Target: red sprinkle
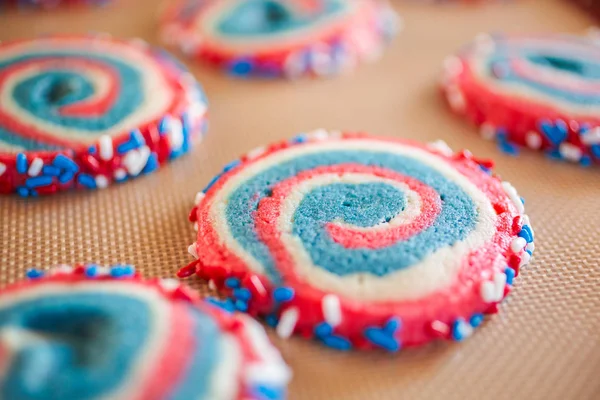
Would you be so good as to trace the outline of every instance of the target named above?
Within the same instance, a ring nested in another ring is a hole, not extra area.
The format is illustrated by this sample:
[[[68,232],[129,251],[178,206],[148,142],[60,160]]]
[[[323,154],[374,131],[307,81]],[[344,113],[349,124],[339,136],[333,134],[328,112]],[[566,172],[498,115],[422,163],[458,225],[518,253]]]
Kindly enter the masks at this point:
[[[197,269],[197,265],[199,264],[199,260],[194,260],[194,261],[182,268],[177,272],[177,277],[182,278],[186,278],[196,273]]]

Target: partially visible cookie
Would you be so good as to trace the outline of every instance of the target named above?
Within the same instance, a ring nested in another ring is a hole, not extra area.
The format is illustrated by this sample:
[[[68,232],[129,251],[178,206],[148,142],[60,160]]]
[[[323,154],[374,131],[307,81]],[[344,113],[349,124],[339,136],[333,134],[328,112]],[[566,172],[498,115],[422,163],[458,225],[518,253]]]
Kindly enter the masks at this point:
[[[111,2],[113,0],[3,0],[3,4],[0,5],[0,8],[5,7],[15,7],[19,9],[32,9],[37,8],[46,9],[50,9],[65,5],[70,6],[96,6],[105,5]]]
[[[0,193],[17,193],[22,196],[34,196],[74,188],[103,188],[110,184],[152,172],[162,164],[190,150],[192,139],[200,136],[205,129],[207,106],[205,95],[193,76],[179,63],[164,51],[152,48],[141,40],[123,41],[99,35],[95,36],[51,36],[0,44],[0,94],[3,100],[0,105]]]
[[[587,166],[600,161],[600,41],[591,36],[585,37],[562,35],[534,36],[493,36],[482,34],[456,56],[445,59],[442,81],[443,90],[452,109],[478,126],[483,137],[497,140],[501,149],[510,153],[516,153],[518,149],[515,145],[524,146],[545,152],[549,157],[567,160]]]
[[[492,162],[475,159],[468,151],[454,153],[442,142],[425,145],[402,140],[357,134],[318,131],[254,150],[226,166],[197,197],[190,219],[198,229],[197,240],[188,250],[197,259],[179,272],[180,277],[195,274],[230,295],[229,307],[263,316],[284,337],[297,333],[306,337],[313,337],[334,348],[381,348],[394,352],[402,347],[421,345],[437,338],[462,340],[482,323],[484,314],[493,312],[508,293],[520,268],[529,262],[533,249],[533,232],[522,201],[513,186],[491,173]]]
[[[327,0],[323,1],[301,0],[218,0],[214,1],[188,0],[178,0],[166,12],[163,22],[163,38],[168,42],[177,44],[189,55],[220,66],[235,76],[287,77],[294,78],[305,75],[320,76],[336,74],[352,68],[359,61],[376,59],[383,50],[385,44],[395,35],[398,24],[396,15],[386,0]]]
[[[203,301],[176,280],[140,279],[130,266],[117,266],[109,269],[91,265],[72,267],[59,267],[46,274],[35,270],[29,271],[30,280],[10,286],[0,292],[0,373],[0,398],[14,400],[35,399],[58,400],[102,399],[127,400],[185,400],[194,399],[217,400],[248,400],[283,399],[290,373],[276,349],[272,347],[259,324],[247,317],[229,314]]]

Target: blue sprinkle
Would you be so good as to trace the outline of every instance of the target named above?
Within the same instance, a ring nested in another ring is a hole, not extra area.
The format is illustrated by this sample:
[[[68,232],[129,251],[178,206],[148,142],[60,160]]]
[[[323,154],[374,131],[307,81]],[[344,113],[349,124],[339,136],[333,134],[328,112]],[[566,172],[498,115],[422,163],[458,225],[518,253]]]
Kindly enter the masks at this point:
[[[233,289],[239,288],[241,284],[239,279],[234,277],[229,277],[231,278],[227,278],[224,283],[226,287]]]
[[[189,116],[188,113],[183,113],[181,117],[182,121],[182,129],[183,141],[181,149],[182,153],[187,153],[189,149],[189,142],[190,132],[192,128],[189,120]]]
[[[400,318],[396,317],[391,317],[387,322],[384,327],[385,331],[391,334],[395,333],[401,326],[401,322]]]
[[[269,327],[276,327],[278,323],[278,320],[277,315],[273,314],[270,314],[265,317],[265,321]]]
[[[122,274],[124,276],[134,276],[135,274],[135,267],[131,265],[123,265],[125,266],[121,266]]]
[[[168,131],[169,125],[170,122],[169,117],[163,117],[159,123],[158,128],[159,135],[161,136],[165,135]]]
[[[277,400],[285,398],[285,389],[278,387],[272,387],[263,385],[259,385],[254,387],[253,391],[254,397],[260,400]]]
[[[26,155],[22,153],[18,153],[16,156],[16,168],[18,173],[20,174],[24,174],[27,172],[28,166]]]
[[[142,171],[143,175],[144,174],[150,173],[156,170],[159,166],[158,161],[157,154],[153,152],[149,156],[146,164]]]
[[[44,276],[44,272],[40,270],[33,269],[29,269],[26,273],[26,277],[30,279],[35,279]]]
[[[77,178],[78,183],[79,183],[83,186],[91,189],[95,189],[96,188],[96,184],[95,180],[91,175],[85,174],[80,174]]]
[[[520,196],[520,200],[523,205],[527,204],[526,203],[525,198],[521,197]]]
[[[221,176],[221,174],[219,174],[212,178],[212,179],[209,183],[204,189],[203,192],[206,193],[218,180]]]
[[[352,346],[351,342],[344,338],[340,336],[330,335],[332,336],[321,337],[320,340],[327,346],[341,351],[345,351],[350,350]]]
[[[240,162],[239,160],[235,160],[229,163],[223,168],[223,172],[225,173],[236,167],[236,166],[240,164]]]
[[[553,160],[562,160],[563,158],[558,149],[553,149],[546,152],[545,153],[546,157]]]
[[[592,162],[592,161],[591,157],[587,155],[583,155],[580,161],[580,165],[586,167],[587,167],[591,166]]]
[[[274,290],[273,294],[273,298],[275,301],[280,303],[285,302],[291,301],[294,297],[295,293],[293,289],[286,287],[279,287]]]
[[[456,341],[461,341],[465,338],[462,333],[461,333],[459,328],[464,321],[462,319],[458,319],[453,322],[452,327],[452,338]]]
[[[533,251],[532,251],[528,249],[526,249],[526,251],[531,257],[533,255]]]
[[[130,137],[130,141],[133,142],[137,149],[145,144],[145,140],[143,136],[139,130],[135,130],[131,132]]]
[[[45,165],[42,169],[42,173],[43,175],[52,176],[58,176],[62,173],[61,172],[60,168],[53,166],[49,165]]]
[[[98,268],[97,266],[92,264],[93,265],[88,265],[85,270],[85,275],[88,277],[93,277],[97,276],[98,272]]]
[[[60,175],[58,181],[62,184],[64,184],[70,181],[74,178],[74,173],[70,171],[67,171]]]
[[[70,171],[74,173],[78,172],[79,171],[79,167],[73,160],[66,156],[62,154],[58,154],[54,159],[52,162],[53,165],[63,170]]]
[[[506,276],[506,283],[510,285],[514,284],[513,283],[514,278],[516,274],[515,270],[513,268],[509,267],[507,267],[504,272]]]
[[[209,297],[205,299],[207,303],[222,309],[230,313],[235,311],[235,307],[231,299],[228,299],[223,301],[219,299],[213,297]]]
[[[36,188],[51,185],[54,177],[48,176],[38,176],[36,177],[28,178],[25,183],[26,187],[31,188]]]
[[[333,331],[333,329],[331,325],[325,322],[324,322],[315,326],[313,329],[315,336],[320,337],[326,337],[332,335]]]
[[[499,150],[506,154],[515,156],[519,154],[519,150],[517,146],[511,143],[504,141],[500,141],[499,140],[498,145]]]
[[[119,266],[115,266],[110,269],[110,274],[112,277],[119,278],[124,275],[124,273],[123,268],[122,268]]]
[[[123,143],[118,146],[117,147],[117,153],[121,155],[126,153],[137,148],[137,146],[135,142],[131,140],[128,141]]]
[[[525,239],[527,243],[529,243],[533,242],[533,234],[530,227],[526,225],[524,225],[518,235],[518,236],[523,238]]]
[[[307,137],[304,135],[297,135],[291,139],[291,143],[296,143],[298,144],[303,143],[307,141]]]
[[[96,154],[96,147],[94,146],[90,146],[88,149],[88,153],[91,154]]]
[[[400,350],[401,346],[398,340],[396,340],[393,336],[389,335],[386,331],[376,327],[372,327],[365,329],[364,335],[370,342],[391,352],[396,352]]]
[[[479,168],[484,172],[488,174],[491,174],[491,169],[487,168],[484,166],[483,165],[479,165]]]
[[[238,288],[233,290],[233,296],[238,299],[246,302],[250,300],[252,297],[251,291],[245,288]]]
[[[237,76],[244,77],[249,75],[252,71],[254,67],[253,62],[248,59],[243,59],[234,62],[229,66],[229,71],[232,75]]]
[[[236,300],[235,303],[235,308],[240,311],[242,312],[246,312],[248,310],[248,306],[247,302],[240,300]]]
[[[470,325],[475,328],[480,326],[482,323],[484,319],[484,315],[480,313],[475,313],[477,314],[472,315],[469,321]]]
[[[25,187],[21,186],[16,189],[17,194],[22,197],[29,197],[30,193],[29,189],[28,189]]]

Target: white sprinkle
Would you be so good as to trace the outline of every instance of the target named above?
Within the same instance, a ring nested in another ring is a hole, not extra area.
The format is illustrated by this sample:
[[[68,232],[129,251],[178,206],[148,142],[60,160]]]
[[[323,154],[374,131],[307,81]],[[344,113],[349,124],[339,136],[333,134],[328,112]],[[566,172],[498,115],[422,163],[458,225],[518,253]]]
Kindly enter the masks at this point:
[[[559,147],[559,151],[563,158],[569,161],[574,162],[580,162],[582,155],[582,150],[578,147],[570,143],[562,143]]]
[[[266,152],[266,147],[262,146],[260,147],[258,147],[250,151],[246,154],[246,158],[247,158],[250,160],[254,159],[259,157]]]
[[[7,168],[5,164],[0,162],[0,176],[2,176],[5,172]]]
[[[168,122],[169,127],[167,135],[169,139],[169,142],[171,146],[172,150],[179,150],[182,146],[184,141],[182,123],[179,119],[175,118],[169,118],[169,124]]]
[[[460,321],[458,325],[457,326],[457,330],[461,337],[463,338],[467,338],[471,336],[473,332],[473,328],[468,322],[464,321]]]
[[[118,180],[122,180],[123,179],[127,176],[127,172],[124,169],[120,168],[118,169],[116,169],[114,173],[114,178]]]
[[[201,192],[198,192],[195,197],[194,204],[198,206],[203,199],[205,197],[205,193]]]
[[[480,133],[481,137],[487,140],[494,140],[496,136],[496,128],[492,125],[488,123],[483,123],[480,127]]]
[[[455,56],[450,56],[443,60],[443,69],[446,76],[450,78],[455,77],[460,74],[463,70],[463,66],[462,62],[459,57]]]
[[[524,252],[521,259],[520,266],[521,267],[528,265],[530,263],[531,257],[529,253],[528,252]]]
[[[600,127],[596,127],[592,129],[581,135],[581,139],[582,143],[588,146],[599,144],[600,144]]]
[[[494,276],[495,297],[495,301],[500,301],[503,299],[504,295],[504,291],[507,279],[506,274],[502,272],[496,272]]]
[[[99,175],[95,177],[95,180],[97,188],[102,189],[108,187],[109,183],[109,182],[106,176],[102,175]]]
[[[96,275],[99,276],[103,276],[108,275],[110,274],[110,270],[108,267],[98,266],[96,271]]]
[[[193,228],[197,233],[199,229],[199,227],[198,222],[196,222],[193,224]]]
[[[521,237],[516,237],[512,242],[510,247],[512,252],[516,254],[520,254],[524,249],[526,247],[527,243],[525,239]]]
[[[311,68],[315,74],[319,76],[323,76],[330,75],[333,71],[333,64],[331,55],[328,46],[324,45],[323,46],[319,46],[311,51]]]
[[[289,338],[292,334],[296,326],[299,316],[299,312],[296,307],[292,307],[287,309],[282,313],[278,324],[276,328],[276,332],[280,338]]]
[[[215,281],[212,279],[208,281],[208,286],[210,290],[215,291],[217,290],[217,287]]]
[[[282,385],[291,378],[291,373],[289,369],[284,367],[283,363],[271,364],[257,364],[247,366],[245,371],[246,379],[250,382],[267,384],[271,383],[277,386]]]
[[[298,52],[292,53],[286,58],[284,65],[284,71],[287,78],[292,79],[296,79],[300,77],[305,71],[307,66],[306,65],[305,56],[303,52]]]
[[[72,273],[73,269],[71,266],[63,264],[64,265],[59,265],[55,267],[50,270],[50,273],[54,275],[55,274],[68,274]]]
[[[188,246],[188,253],[194,257],[196,259],[198,259],[198,255],[197,251],[196,246],[195,244],[190,244],[192,245]]]
[[[505,192],[511,200],[517,209],[520,214],[524,213],[525,209],[520,197],[517,192],[515,188],[508,182],[504,181],[503,183],[502,181],[502,186]]]
[[[466,106],[466,102],[462,93],[460,89],[457,86],[453,85],[447,88],[446,92],[446,96],[451,108],[456,112],[463,112]]]
[[[104,135],[99,138],[98,150],[99,148],[99,155],[102,160],[109,160],[113,158],[113,144],[112,139],[109,135]]]
[[[535,131],[531,131],[526,134],[526,138],[525,138],[527,146],[532,149],[536,150],[542,147],[542,139],[540,135],[536,132]]]
[[[522,218],[522,226],[528,226],[531,232],[532,238],[536,237],[535,236],[535,233],[530,221],[528,215],[523,215]]]
[[[38,176],[41,171],[44,164],[42,159],[36,157],[32,162],[28,170],[28,175],[33,177]]]
[[[123,164],[126,168],[128,172],[131,176],[137,176],[143,169],[147,163],[149,157],[151,152],[148,146],[142,146],[141,148],[134,150],[128,152],[123,159]]]
[[[330,324],[333,328],[338,325],[342,322],[342,313],[339,298],[335,295],[329,294],[323,297],[321,307],[322,305],[322,311],[326,322]]]
[[[149,48],[149,44],[144,40],[140,38],[134,38],[129,40],[130,44],[139,48],[143,50]]]
[[[495,301],[496,295],[494,282],[490,281],[485,281],[481,283],[480,290],[480,294],[482,299],[487,303],[491,303]]]
[[[479,53],[488,54],[494,51],[496,45],[493,37],[486,33],[478,33],[475,39],[475,50]]]
[[[535,250],[535,246],[534,242],[530,242],[532,243],[528,243],[526,247],[526,250],[528,250],[533,253]]]
[[[437,140],[429,143],[428,146],[431,149],[445,156],[449,157],[453,155],[454,153],[453,151],[445,141],[441,140]]]
[[[314,140],[318,141],[325,140],[329,138],[329,133],[327,130],[323,129],[318,129],[313,131],[306,134],[306,136]]]
[[[176,279],[169,278],[167,279],[161,279],[160,282],[161,287],[165,290],[169,292],[171,292],[175,290],[180,287],[180,282]]]

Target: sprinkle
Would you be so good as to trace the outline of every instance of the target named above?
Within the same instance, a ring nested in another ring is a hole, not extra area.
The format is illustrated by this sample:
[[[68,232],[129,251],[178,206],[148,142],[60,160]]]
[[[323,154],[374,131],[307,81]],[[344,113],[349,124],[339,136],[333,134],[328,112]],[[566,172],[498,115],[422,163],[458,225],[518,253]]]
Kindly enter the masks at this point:
[[[246,312],[248,310],[248,306],[247,302],[240,300],[236,300],[234,303],[236,309],[242,312]]]
[[[32,177],[35,177],[39,175],[42,170],[44,163],[42,159],[36,157],[31,163],[28,170],[28,175]]]
[[[223,173],[225,173],[231,170],[237,166],[241,163],[239,160],[234,160],[226,165],[223,169]]]
[[[229,71],[232,75],[242,77],[248,76],[252,72],[254,68],[254,63],[249,59],[241,59],[235,61],[231,63],[229,67]]]
[[[149,156],[146,164],[142,171],[142,173],[147,174],[152,172],[158,169],[159,165],[157,155],[156,153],[152,152]]]
[[[561,143],[559,147],[559,151],[562,157],[566,160],[573,162],[579,162],[583,154],[582,150],[578,147],[570,143]]]
[[[202,200],[205,196],[205,193],[203,192],[198,192],[195,197],[194,203],[195,205],[199,205]]]
[[[485,281],[481,283],[480,290],[480,295],[483,301],[487,303],[490,303],[494,302],[496,297],[495,292],[495,286],[493,282],[489,281]]]
[[[323,315],[324,315],[325,321],[334,327],[339,325],[342,321],[342,313],[339,298],[333,294],[329,294],[324,296],[321,303]]]
[[[514,284],[513,283],[514,278],[516,274],[515,270],[513,268],[509,267],[507,267],[504,272],[506,276],[506,283],[510,285]]]
[[[217,307],[230,313],[235,311],[235,306],[232,301],[233,300],[229,299],[223,301],[219,299],[213,297],[209,297],[205,299],[207,303]]]
[[[480,313],[475,313],[477,314],[472,315],[469,321],[470,325],[474,328],[479,327],[482,323],[484,319],[484,315]]]
[[[396,317],[391,317],[387,322],[384,328],[388,333],[392,334],[396,332],[401,326],[401,322],[400,318]]]
[[[456,112],[461,112],[465,110],[466,104],[465,98],[459,88],[455,85],[450,85],[446,90],[446,95],[448,102],[453,110]]]
[[[259,296],[266,296],[267,292],[265,287],[260,279],[257,275],[252,275],[249,280],[251,284],[255,289]]]
[[[102,189],[108,187],[109,182],[105,175],[99,175],[95,177],[95,181],[97,188]]]
[[[533,242],[533,234],[530,227],[528,225],[524,225],[519,233],[519,235],[518,236],[523,238],[525,239],[527,243],[529,243]]]
[[[2,176],[5,172],[7,168],[5,164],[1,162],[0,163],[0,176]]]
[[[224,283],[227,288],[234,289],[238,288],[242,285],[241,284],[239,279],[234,277],[229,277],[231,278],[227,278]]]
[[[216,284],[214,280],[212,279],[211,278],[208,282],[208,286],[211,291],[216,291],[218,289]]]
[[[257,158],[264,154],[266,151],[266,147],[262,146],[264,147],[258,147],[248,152],[245,157],[250,160]]]
[[[280,338],[289,338],[292,334],[296,326],[299,316],[299,310],[295,307],[291,307],[282,312],[282,313],[276,328],[276,332]]]
[[[63,170],[69,171],[75,173],[79,171],[79,166],[70,158],[62,154],[57,154],[52,162],[53,165]]]
[[[188,246],[188,253],[194,257],[195,259],[199,259],[197,251],[196,246],[195,244],[192,244]]]
[[[30,189],[51,185],[54,177],[48,176],[38,176],[36,177],[28,178],[25,183],[26,187],[30,188]]]
[[[123,164],[131,176],[135,176],[139,175],[147,163],[151,152],[148,146],[143,146],[136,150],[132,150],[127,152],[127,153],[123,158]]]
[[[34,269],[28,269],[26,273],[26,277],[30,279],[34,279],[39,278],[44,276],[44,272],[40,270]]]
[[[265,317],[265,321],[269,327],[276,327],[278,322],[277,316],[274,314],[270,314]]]
[[[488,123],[483,123],[480,127],[480,133],[481,137],[487,140],[493,140],[496,136],[496,128],[492,125]]]
[[[595,128],[581,132],[580,135],[581,142],[587,146],[597,145],[600,144],[600,127],[595,127]]]
[[[452,156],[454,153],[453,151],[444,140],[438,140],[428,144],[428,147],[441,154],[448,157]]]
[[[114,171],[114,179],[118,181],[122,181],[126,179],[127,175],[127,173],[124,169],[120,168]]]
[[[511,251],[516,254],[520,254],[526,246],[527,245],[527,241],[522,237],[516,237],[512,242],[510,246]]]
[[[252,297],[251,291],[246,288],[237,288],[233,290],[233,296],[238,299],[246,302],[250,300]]]
[[[212,179],[204,189],[203,192],[205,193],[218,181],[221,176],[221,174],[219,174],[212,178]]]
[[[396,352],[400,350],[401,346],[400,342],[386,331],[386,330],[375,327],[370,327],[365,329],[364,335],[369,341],[378,346],[381,347],[390,352]]]
[[[506,285],[507,279],[507,275],[503,272],[496,272],[494,275],[495,300],[497,302],[501,301],[504,297],[504,290]]]
[[[23,197],[27,197],[30,195],[30,191],[26,188],[21,186],[22,187],[17,187],[16,191],[19,196]]]
[[[99,138],[98,146],[99,150],[99,155],[101,159],[107,161],[112,159],[114,154],[113,149],[113,142],[111,137],[107,135],[104,135]]]
[[[176,151],[182,148],[185,140],[183,132],[183,126],[182,122],[178,119],[174,118],[169,118],[169,128],[167,132],[167,135],[169,139],[169,143],[172,151]]]
[[[77,178],[78,183],[85,187],[92,189],[96,189],[96,182],[94,178],[90,175],[88,174],[79,174]]]
[[[306,136],[313,140],[317,141],[321,141],[325,140],[329,138],[329,133],[327,130],[323,129],[318,129],[311,132],[305,134],[305,136]]]
[[[95,265],[88,265],[85,269],[85,275],[88,277],[93,277],[97,276],[98,271],[98,267]]]
[[[469,323],[465,322],[463,318],[458,318],[460,319],[455,320],[452,326],[452,338],[456,341],[461,341],[471,335],[473,331],[473,327]]]
[[[291,301],[294,297],[295,293],[293,289],[292,288],[282,287],[278,287],[280,288],[276,288],[273,292],[273,298],[276,302],[280,303],[287,302]]]
[[[27,164],[27,160],[26,155],[22,153],[18,153],[16,156],[16,168],[18,173],[21,174],[25,174],[27,170],[28,165]]]
[[[61,173],[61,172],[60,168],[51,165],[47,165],[42,168],[42,174],[45,175],[50,176],[54,176],[58,177]]]
[[[324,322],[315,326],[313,329],[315,336],[320,337],[324,337],[332,335],[333,331],[333,330],[332,326],[325,322]]]
[[[541,148],[543,142],[541,137],[537,132],[533,131],[526,133],[526,135],[525,140],[528,147],[534,150],[537,150]]]
[[[72,171],[68,171],[61,174],[58,179],[61,184],[65,184],[74,179],[74,174]]]
[[[320,339],[326,346],[342,351],[346,351],[352,349],[352,344],[346,339],[340,336],[332,335],[331,336],[321,337]]]

